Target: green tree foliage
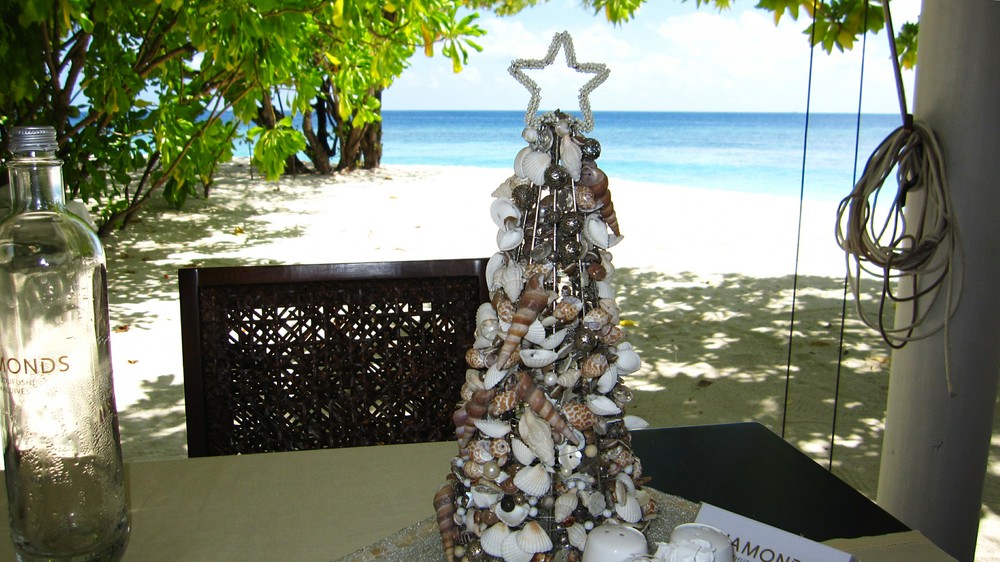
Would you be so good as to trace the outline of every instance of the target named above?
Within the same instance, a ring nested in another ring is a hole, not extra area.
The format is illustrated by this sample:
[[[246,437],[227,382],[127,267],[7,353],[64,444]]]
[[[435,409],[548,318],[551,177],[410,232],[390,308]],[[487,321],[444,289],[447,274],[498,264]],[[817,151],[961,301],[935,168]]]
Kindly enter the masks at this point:
[[[379,95],[402,71],[417,47],[432,51],[436,43],[457,69],[466,63],[469,50],[480,48],[470,39],[482,34],[471,16],[458,18],[456,2],[448,0],[347,1],[300,0],[199,0],[2,0],[0,17],[0,81],[8,86],[0,90],[0,126],[24,124],[51,124],[56,127],[70,196],[95,204],[103,233],[123,224],[157,191],[178,207],[201,186],[207,192],[218,164],[231,159],[239,123],[253,123],[254,163],[273,179],[283,172],[290,156],[311,147],[309,133],[291,128],[291,116],[308,114],[318,96],[330,102],[345,134],[378,120]],[[230,111],[236,121],[221,120]],[[316,153],[316,161],[329,155]]]

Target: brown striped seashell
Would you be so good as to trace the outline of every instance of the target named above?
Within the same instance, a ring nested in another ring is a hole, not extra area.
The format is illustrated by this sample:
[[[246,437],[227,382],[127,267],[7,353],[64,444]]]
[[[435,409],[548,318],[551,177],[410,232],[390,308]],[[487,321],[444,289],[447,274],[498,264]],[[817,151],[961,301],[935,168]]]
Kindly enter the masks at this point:
[[[492,389],[488,390],[479,390],[473,393],[472,399],[468,401],[457,411],[453,417],[456,425],[456,433],[460,447],[464,447],[468,445],[476,431],[476,426],[475,422],[485,417],[488,411],[488,407],[495,395],[495,390]]]
[[[582,431],[589,429],[595,425],[597,421],[597,417],[595,413],[584,404],[577,402],[570,402],[562,405],[562,410],[563,414],[571,426]]]
[[[607,369],[609,365],[607,359],[603,354],[595,352],[588,355],[582,362],[580,369],[582,378],[591,379],[601,376]]]
[[[618,217],[615,213],[615,204],[611,200],[611,191],[608,187],[608,176],[592,162],[588,162],[583,165],[583,168],[580,173],[580,184],[590,188],[590,192],[594,194],[594,197],[601,206],[601,216],[615,234],[615,236],[622,236],[618,228]]]
[[[536,275],[529,279],[518,302],[518,308],[511,321],[511,325],[503,344],[497,356],[497,365],[505,365],[510,356],[519,346],[523,337],[541,312],[548,305],[548,294],[543,287],[543,279],[541,275]]]
[[[579,443],[577,436],[567,422],[551,403],[543,390],[537,386],[531,376],[523,372],[518,375],[518,380],[515,390],[519,398],[525,402],[531,410],[547,423],[553,429],[575,444]]]
[[[439,532],[441,536],[445,557],[448,562],[455,562],[455,543],[458,533],[454,520],[455,508],[455,489],[453,484],[449,482],[441,486],[435,494],[433,500]]]
[[[500,392],[493,398],[489,408],[489,412],[491,415],[498,416],[514,409],[518,403],[518,399],[515,392],[511,389],[506,391]]]

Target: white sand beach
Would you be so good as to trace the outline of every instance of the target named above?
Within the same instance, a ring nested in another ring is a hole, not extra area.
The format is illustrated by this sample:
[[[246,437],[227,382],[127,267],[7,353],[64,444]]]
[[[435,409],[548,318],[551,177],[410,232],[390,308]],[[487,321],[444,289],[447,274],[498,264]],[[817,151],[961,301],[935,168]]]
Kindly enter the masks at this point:
[[[643,368],[627,381],[637,394],[630,411],[658,426],[755,420],[772,428],[825,465],[831,461],[836,474],[869,496],[875,498],[890,355],[878,335],[859,324],[848,301],[843,350],[839,346],[845,260],[834,239],[836,202],[805,201],[799,237],[799,199],[620,181],[609,170],[613,197],[624,240],[612,250],[617,270],[613,279],[630,339],[643,357]],[[208,198],[193,198],[178,212],[156,198],[138,222],[105,240],[108,256],[114,363],[123,445],[127,461],[186,457],[179,315],[176,272],[179,267],[260,263],[310,263],[484,257],[495,252],[495,228],[488,214],[492,190],[511,174],[508,170],[449,167],[395,166],[343,175],[290,177],[268,184],[244,162],[225,165]],[[1000,560],[1000,470],[1000,462],[992,455],[986,485],[978,560]],[[838,371],[840,382],[834,447],[829,446]],[[793,289],[795,296],[795,325],[790,324]]]

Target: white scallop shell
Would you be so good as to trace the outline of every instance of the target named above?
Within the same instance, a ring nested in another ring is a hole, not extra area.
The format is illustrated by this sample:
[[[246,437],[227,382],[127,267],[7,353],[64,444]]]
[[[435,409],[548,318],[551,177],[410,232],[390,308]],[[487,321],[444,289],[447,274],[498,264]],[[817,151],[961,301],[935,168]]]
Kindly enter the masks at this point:
[[[496,239],[498,248],[505,251],[514,249],[520,244],[523,239],[523,229],[517,227],[509,230],[501,229],[498,231]]]
[[[600,248],[608,248],[610,244],[610,237],[606,223],[602,220],[598,214],[590,214],[587,218],[583,230],[584,237],[593,244]]]
[[[523,550],[517,544],[517,530],[508,535],[505,539],[502,546],[502,557],[505,562],[530,562],[534,555]]]
[[[530,465],[537,457],[523,441],[517,438],[511,438],[511,449],[516,460],[523,465]]]
[[[551,163],[551,158],[547,153],[534,151],[525,154],[521,161],[521,173],[519,176],[527,179],[536,185],[544,185],[545,181],[545,171]]]
[[[510,199],[504,198],[495,198],[491,204],[490,209],[490,214],[493,221],[497,227],[503,228],[507,228],[509,220],[517,221],[521,218],[521,213],[517,206]]]
[[[553,512],[555,522],[561,522],[570,516],[577,507],[580,502],[575,489],[572,489],[560,495],[556,500]]]
[[[620,373],[624,375],[630,374],[638,371],[641,366],[641,359],[637,352],[632,349],[631,345],[625,346],[627,344],[619,344],[615,353],[616,357],[615,366],[617,366]]]
[[[545,349],[554,349],[560,345],[561,345],[568,333],[568,327],[555,332],[552,334],[546,337],[541,341],[536,343]],[[555,318],[550,316],[546,318]]]
[[[632,430],[643,429],[649,427],[649,422],[642,418],[638,416],[632,415],[625,415],[623,418],[623,423],[627,429]]]
[[[498,270],[505,265],[507,259],[503,252],[495,252],[489,259],[486,265],[484,274],[487,284],[488,289],[491,293],[497,284],[496,277]]]
[[[529,513],[529,507],[525,504],[519,503],[515,504],[514,508],[509,512],[505,511],[500,507],[500,503],[496,503],[492,509],[500,520],[511,527],[515,527],[521,524],[527,517]]]
[[[503,380],[507,376],[508,372],[507,370],[501,370],[494,364],[488,368],[484,376],[483,385],[484,389],[488,390],[493,388]]]
[[[547,533],[537,521],[533,520],[525,524],[521,530],[516,532],[516,542],[519,548],[526,552],[535,553],[546,552],[552,549],[553,544]]]
[[[570,544],[581,551],[585,548],[587,539],[587,532],[583,525],[579,523],[573,523],[567,530],[568,539]]]
[[[613,299],[615,295],[611,284],[606,281],[601,280],[596,282],[598,297],[601,299]]]
[[[598,392],[605,394],[611,391],[619,381],[619,370],[613,365],[608,367],[603,374],[598,378],[597,387]]]
[[[543,465],[537,464],[521,469],[514,477],[514,485],[529,495],[539,497],[547,493],[551,487],[551,477]]]
[[[570,174],[574,181],[579,181],[582,167],[582,148],[569,136],[564,136],[561,141],[560,146],[560,155],[562,159],[562,164]]]
[[[541,461],[548,466],[553,466],[555,462],[554,442],[549,424],[528,409],[524,411],[518,425],[518,432],[522,440]]]
[[[522,349],[520,352],[521,363],[525,366],[531,368],[540,368],[552,364],[558,356],[557,352],[546,349]]]
[[[498,438],[506,436],[512,430],[509,422],[501,420],[489,419],[475,419],[474,423],[481,433],[493,438]]]
[[[586,400],[587,406],[596,414],[604,416],[620,414],[622,411],[613,401],[605,396],[595,395],[587,395]]]
[[[642,511],[637,499],[635,496],[631,495],[627,497],[624,503],[616,503],[615,507],[615,511],[622,520],[628,523],[638,523],[642,518]]]
[[[514,159],[513,168],[515,176],[522,179],[526,177],[523,170],[523,165],[525,157],[529,154],[533,152],[533,150],[529,145],[519,150]]]
[[[496,523],[484,531],[480,539],[481,544],[484,550],[489,554],[493,556],[502,556],[502,545],[504,541],[511,532],[507,524],[501,521]]]

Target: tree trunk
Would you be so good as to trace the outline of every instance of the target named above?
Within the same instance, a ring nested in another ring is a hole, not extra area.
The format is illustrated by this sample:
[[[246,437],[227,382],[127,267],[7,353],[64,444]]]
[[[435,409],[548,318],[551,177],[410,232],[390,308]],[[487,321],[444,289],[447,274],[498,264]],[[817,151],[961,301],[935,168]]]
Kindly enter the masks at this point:
[[[307,111],[303,116],[302,131],[306,139],[307,143],[306,153],[313,164],[315,171],[321,174],[330,174],[332,171],[329,160],[329,156],[320,139],[313,130],[312,123],[312,119],[313,115],[312,111]],[[319,120],[322,121],[322,115]]]

